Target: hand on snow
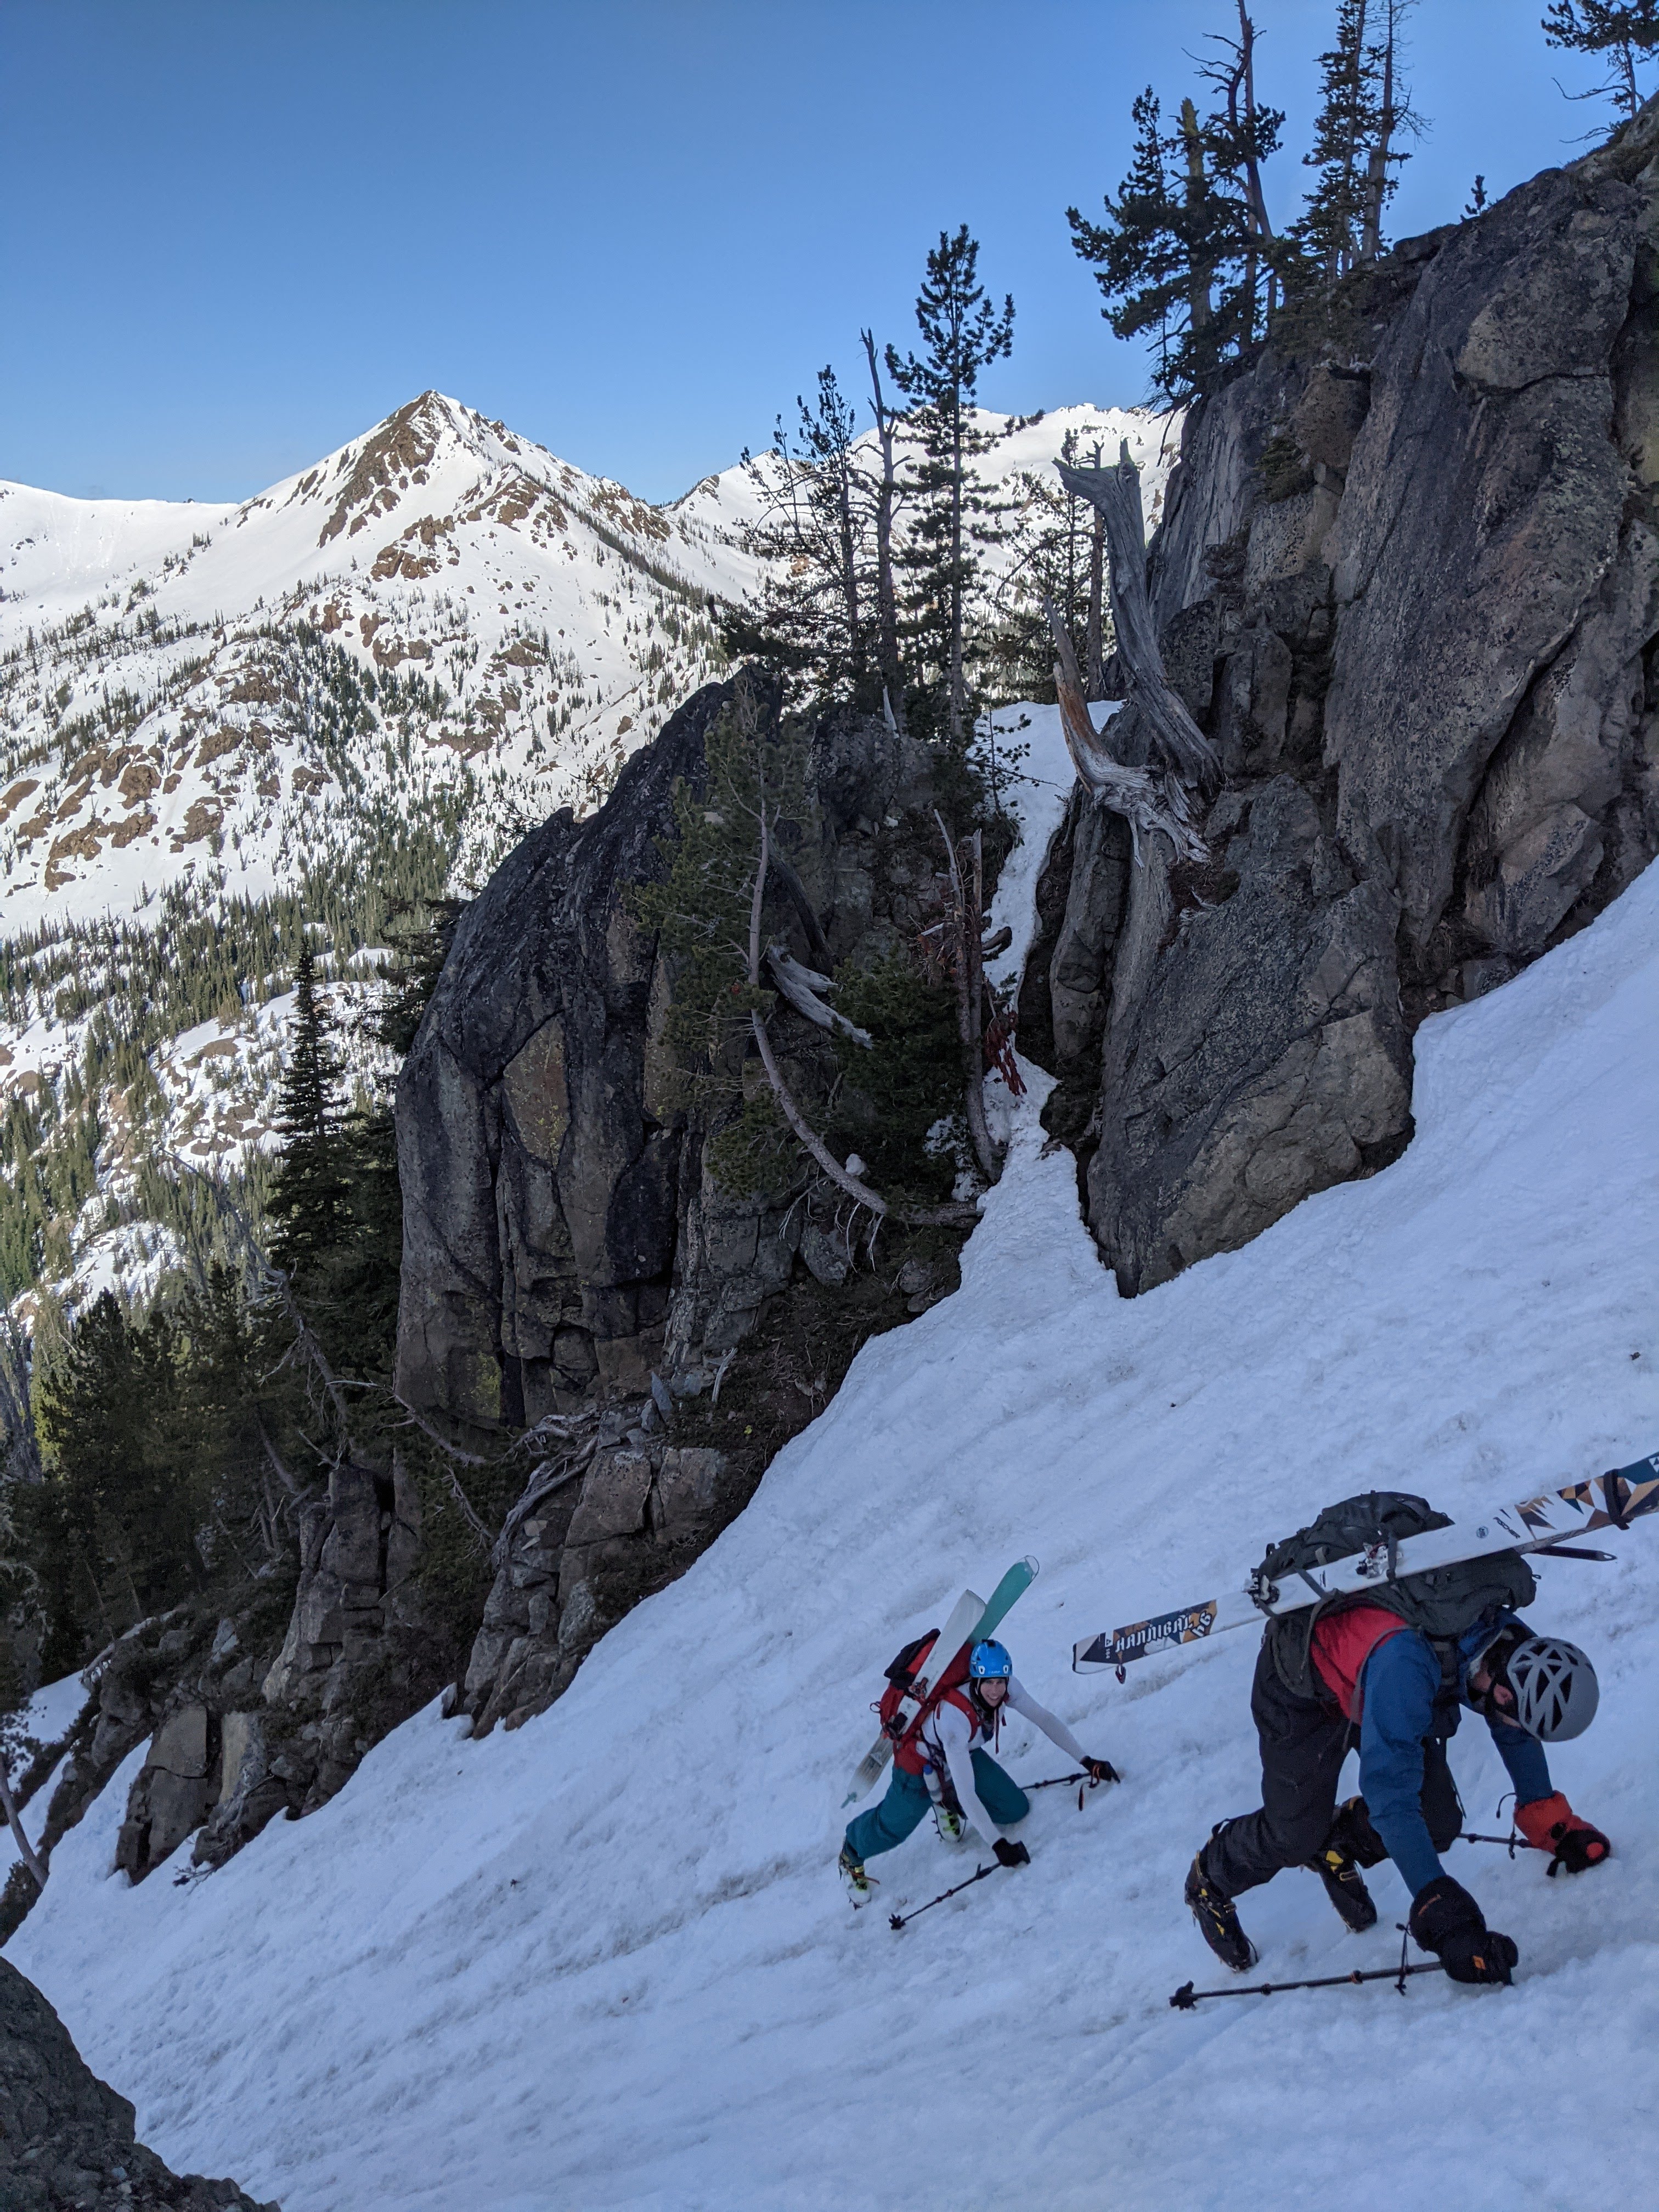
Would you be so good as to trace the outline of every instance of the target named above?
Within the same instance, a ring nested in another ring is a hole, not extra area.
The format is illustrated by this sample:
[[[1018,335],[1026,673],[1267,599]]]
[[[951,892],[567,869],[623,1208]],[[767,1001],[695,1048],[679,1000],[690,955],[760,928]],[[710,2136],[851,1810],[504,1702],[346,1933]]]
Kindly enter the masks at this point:
[[[1410,1932],[1420,1946],[1437,1954],[1451,1979],[1466,1984],[1510,1984],[1519,1951],[1512,1938],[1487,1928],[1481,1909],[1469,1893],[1450,1876],[1443,1875],[1418,1893],[1409,1918]]]
[[[1084,1758],[1083,1767],[1092,1784],[1120,1781],[1121,1777],[1108,1760]]]
[[[994,1845],[994,1854],[1000,1864],[1006,1869],[1030,1863],[1030,1852],[1024,1842],[1012,1842],[1005,1838],[998,1838]]]
[[[1532,1846],[1553,1853],[1548,1873],[1553,1876],[1564,1869],[1575,1875],[1604,1861],[1610,1854],[1610,1841],[1601,1831],[1574,1814],[1564,1795],[1559,1794],[1516,1808],[1516,1825]]]

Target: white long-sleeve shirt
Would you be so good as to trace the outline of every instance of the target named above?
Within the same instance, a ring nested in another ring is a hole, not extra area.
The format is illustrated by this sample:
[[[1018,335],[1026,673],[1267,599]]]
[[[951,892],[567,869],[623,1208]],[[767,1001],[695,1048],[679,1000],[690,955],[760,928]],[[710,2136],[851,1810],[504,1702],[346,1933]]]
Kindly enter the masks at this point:
[[[955,1703],[946,1699],[933,1710],[920,1733],[929,1762],[947,1773],[957,1799],[965,1816],[987,1842],[994,1843],[1000,1832],[982,1804],[975,1787],[970,1754],[973,1747],[990,1748],[981,1739],[987,1732]],[[1012,1678],[1001,1710],[1017,1712],[1034,1724],[1072,1759],[1080,1764],[1088,1757],[1069,1728],[1024,1690],[1017,1678]]]

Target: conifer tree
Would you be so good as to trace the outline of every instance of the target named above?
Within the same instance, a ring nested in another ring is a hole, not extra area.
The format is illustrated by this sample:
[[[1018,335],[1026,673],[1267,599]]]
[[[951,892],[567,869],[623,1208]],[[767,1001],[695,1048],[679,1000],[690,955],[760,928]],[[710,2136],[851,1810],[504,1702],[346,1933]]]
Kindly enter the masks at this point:
[[[1252,345],[1268,326],[1281,251],[1267,216],[1260,171],[1277,146],[1284,113],[1257,103],[1255,87],[1255,25],[1239,0],[1239,38],[1216,38],[1223,57],[1200,71],[1222,93],[1222,106],[1201,119],[1191,98],[1182,100],[1176,131],[1165,131],[1158,95],[1149,85],[1133,104],[1135,138],[1131,167],[1099,223],[1087,221],[1075,207],[1066,210],[1075,250],[1093,269],[1105,302],[1102,312],[1119,337],[1152,337],[1158,350],[1152,381],[1176,403],[1209,387],[1226,362]]]
[[[917,454],[912,473],[918,517],[898,559],[909,575],[908,625],[917,649],[923,719],[957,751],[964,748],[972,718],[968,668],[968,622],[979,571],[978,550],[999,536],[999,506],[978,481],[973,464],[998,441],[976,422],[978,379],[984,369],[1012,352],[1014,305],[1008,295],[999,310],[977,279],[978,246],[963,223],[954,234],[943,232],[929,257],[915,311],[924,350],[902,356],[890,345],[885,355],[888,371],[910,404],[905,431]]]
[[[1303,280],[1330,287],[1377,256],[1381,247],[1382,214],[1397,185],[1392,171],[1407,156],[1397,144],[1401,132],[1418,126],[1403,85],[1401,33],[1413,0],[1338,0],[1335,46],[1321,56],[1321,99],[1312,148],[1303,161],[1319,175],[1292,235],[1305,267]]]
[[[832,366],[820,369],[813,404],[797,396],[798,427],[793,434],[779,416],[771,452],[757,459],[745,450],[742,461],[762,501],[759,520],[744,532],[744,548],[768,566],[766,589],[758,607],[737,609],[723,618],[728,651],[752,653],[783,672],[809,678],[808,689],[819,699],[845,697],[869,706],[870,638],[868,626],[871,498],[856,450],[857,410],[842,397]]]
[[[295,971],[295,1016],[289,1063],[283,1083],[276,1125],[284,1144],[266,1210],[274,1225],[272,1259],[289,1277],[299,1297],[337,1231],[346,1191],[340,1156],[342,1072],[325,1006],[318,992],[315,966],[308,937],[302,937]]]
[[[1634,117],[1642,103],[1638,70],[1652,64],[1659,52],[1659,0],[1552,0],[1540,25],[1548,44],[1559,49],[1606,57],[1607,76],[1590,96],[1609,96],[1626,118]]]

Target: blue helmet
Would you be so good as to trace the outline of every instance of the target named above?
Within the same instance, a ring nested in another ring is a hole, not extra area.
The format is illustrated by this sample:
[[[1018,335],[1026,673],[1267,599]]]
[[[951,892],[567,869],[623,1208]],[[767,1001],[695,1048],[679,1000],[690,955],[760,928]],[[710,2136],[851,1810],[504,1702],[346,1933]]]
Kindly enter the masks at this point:
[[[992,1679],[1012,1680],[1012,1658],[1006,1648],[995,1640],[985,1640],[975,1644],[970,1655],[969,1671],[971,1680]]]

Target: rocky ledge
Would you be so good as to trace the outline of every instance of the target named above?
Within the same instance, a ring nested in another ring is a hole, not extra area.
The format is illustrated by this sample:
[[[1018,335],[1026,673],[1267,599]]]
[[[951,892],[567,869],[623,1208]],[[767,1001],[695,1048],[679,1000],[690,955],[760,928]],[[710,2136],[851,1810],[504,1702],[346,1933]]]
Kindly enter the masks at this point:
[[[158,2156],[136,2141],[134,2107],[88,2069],[54,2010],[37,1989],[9,1963],[0,1958],[0,2205],[7,2212],[281,2212],[278,2204],[256,2203],[231,2181],[174,2174]]]

